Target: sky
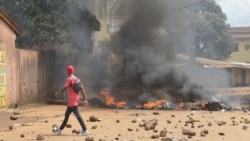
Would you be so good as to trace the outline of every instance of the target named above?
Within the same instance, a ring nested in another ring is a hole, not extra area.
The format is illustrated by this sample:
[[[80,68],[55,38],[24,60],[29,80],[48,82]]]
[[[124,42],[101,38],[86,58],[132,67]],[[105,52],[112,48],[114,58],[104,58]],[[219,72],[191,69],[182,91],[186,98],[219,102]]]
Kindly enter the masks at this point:
[[[231,27],[244,26],[250,26],[250,0],[216,0],[217,3],[221,6],[223,13],[225,13],[227,15],[227,19],[228,19],[227,23],[229,23]]]

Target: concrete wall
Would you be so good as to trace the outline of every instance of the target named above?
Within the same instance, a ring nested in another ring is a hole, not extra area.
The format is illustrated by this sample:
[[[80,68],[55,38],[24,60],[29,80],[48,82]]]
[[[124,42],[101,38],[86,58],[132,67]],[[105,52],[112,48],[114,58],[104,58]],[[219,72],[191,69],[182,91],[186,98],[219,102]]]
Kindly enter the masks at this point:
[[[49,51],[39,52],[38,51],[26,50],[17,49],[16,52],[17,75],[17,85],[19,93],[18,94],[17,104],[19,105],[23,105],[31,103],[38,103],[45,102],[49,97],[53,97],[55,87],[53,82],[54,78],[54,74],[55,74],[53,66],[54,66],[53,59],[51,61],[51,58],[55,55]]]
[[[246,72],[246,86],[250,86],[250,69],[247,69]]]
[[[15,54],[16,50],[15,46],[16,34],[4,21],[0,20],[0,49],[5,51],[6,71],[6,102],[7,106],[9,106],[14,105],[17,100],[18,91],[17,90],[17,74],[15,70],[16,70],[16,58]]]
[[[39,70],[39,66],[38,64],[39,60],[38,55],[39,55],[37,51],[33,51],[23,50],[18,49],[17,51],[16,49],[16,60],[17,68],[16,70],[18,75],[17,76],[17,82],[18,90],[19,92],[17,98],[18,96],[17,103],[20,105],[27,103],[33,103],[38,102],[39,98],[38,93],[39,79],[38,81]]]
[[[41,52],[29,50],[25,50],[17,49],[13,52],[15,52],[15,56],[16,60],[14,61],[16,65],[16,69],[12,70],[12,72],[16,74],[15,79],[15,83],[11,84],[9,83],[7,84],[9,89],[15,89],[16,94],[12,94],[8,93],[6,95],[7,100],[7,104],[6,107],[12,107],[17,104],[18,105],[24,105],[32,103],[38,103],[45,102],[50,95],[53,94],[53,85],[50,83],[53,78],[53,73],[50,73],[51,70],[49,58],[49,52]]]
[[[239,68],[232,68],[232,86],[240,86],[241,84],[241,69]]]

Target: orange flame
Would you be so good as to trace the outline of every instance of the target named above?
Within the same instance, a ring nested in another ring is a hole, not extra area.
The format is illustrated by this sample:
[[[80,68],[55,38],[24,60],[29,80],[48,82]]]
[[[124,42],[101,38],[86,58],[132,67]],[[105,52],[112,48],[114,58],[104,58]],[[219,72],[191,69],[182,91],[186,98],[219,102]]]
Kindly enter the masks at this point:
[[[117,107],[123,107],[127,105],[126,101],[117,101],[116,104]]]
[[[122,107],[126,106],[127,102],[126,104],[126,101],[118,101],[116,102],[114,97],[110,95],[110,92],[108,90],[104,89],[101,91],[101,93],[104,97],[105,101],[105,105],[110,106]]]
[[[104,97],[105,101],[105,105],[110,106],[115,105],[114,98],[115,97],[112,97],[109,93],[109,91],[105,89],[104,88],[101,92],[101,93]]]
[[[179,104],[178,102],[178,107],[181,108],[182,108],[186,105],[185,104],[184,102],[180,102]]]
[[[161,107],[163,106],[161,105],[167,101],[165,100],[158,100],[156,101],[150,101],[146,103],[144,103],[144,107],[147,108]]]

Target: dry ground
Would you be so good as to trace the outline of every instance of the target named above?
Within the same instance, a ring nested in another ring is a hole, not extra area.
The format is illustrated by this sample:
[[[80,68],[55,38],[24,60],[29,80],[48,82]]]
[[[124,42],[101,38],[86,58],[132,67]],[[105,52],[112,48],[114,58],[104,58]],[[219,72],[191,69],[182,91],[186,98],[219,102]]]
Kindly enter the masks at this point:
[[[190,141],[249,141],[250,135],[250,115],[248,112],[238,111],[218,111],[214,112],[204,111],[178,111],[156,110],[126,109],[116,109],[96,107],[90,105],[89,107],[80,107],[80,111],[85,121],[90,133],[89,136],[79,136],[71,131],[75,129],[80,131],[80,127],[75,117],[71,115],[68,123],[73,126],[70,128],[66,128],[63,130],[61,135],[56,135],[52,130],[53,123],[54,124],[60,125],[64,117],[64,113],[66,109],[66,105],[48,105],[44,104],[40,105],[36,104],[37,105],[30,105],[16,109],[0,109],[0,141],[33,141],[37,140],[37,135],[43,135],[45,141],[53,141],[57,140],[64,141],[82,141],[92,137],[96,141],[146,141],[155,140],[159,141],[167,138],[186,139]],[[233,99],[239,99],[239,97],[250,93],[250,87],[242,88],[225,89],[217,90],[226,95],[233,95]],[[152,119],[156,119],[158,122],[154,130],[146,130],[142,127],[140,125]],[[193,131],[197,134],[191,138],[190,138],[182,133],[183,129]],[[165,127],[168,131],[167,136],[153,139],[152,136],[157,137]],[[90,122],[88,118],[94,115],[102,120],[98,122]],[[209,133],[201,137],[200,132],[206,129]],[[10,116],[14,114],[18,119],[16,120],[10,120]],[[196,121],[191,124],[185,124],[192,119]]]
[[[177,111],[155,110],[124,109],[115,109],[91,107],[80,107],[80,111],[85,121],[90,133],[89,136],[79,136],[72,133],[73,128],[79,131],[80,127],[76,119],[73,114],[70,116],[69,123],[73,126],[70,128],[65,128],[60,136],[52,132],[52,125],[61,123],[64,117],[66,106],[62,105],[31,105],[29,106],[13,110],[9,109],[0,109],[0,141],[29,141],[36,140],[38,134],[44,135],[46,141],[53,141],[57,140],[64,141],[79,141],[86,140],[87,137],[93,137],[95,141],[113,141],[117,140],[124,141],[141,141],[160,140],[164,138],[162,136],[153,140],[152,135],[159,135],[161,130],[165,128],[168,130],[167,137],[173,137],[179,139],[188,138],[188,136],[181,133],[183,129],[191,130],[196,132],[196,135],[187,140],[191,141],[249,141],[250,136],[250,129],[244,130],[243,126],[250,127],[250,117],[249,113],[241,111],[226,112],[216,111],[218,112],[200,111]],[[139,127],[140,123],[145,122],[151,119],[157,119],[158,123],[155,130],[146,130],[142,127]],[[93,115],[102,120],[98,122],[92,122],[88,121],[89,117]],[[19,114],[17,120],[10,120],[10,115],[14,113]],[[189,124],[185,125],[185,122],[191,118],[196,120],[193,125]],[[203,137],[200,136],[200,132],[205,129],[208,130],[208,134]],[[224,121],[225,125],[218,125]],[[225,134],[223,135],[219,135],[220,132]],[[210,121],[211,126],[208,125]],[[95,127],[97,129],[91,129]],[[22,134],[25,137],[21,137]]]

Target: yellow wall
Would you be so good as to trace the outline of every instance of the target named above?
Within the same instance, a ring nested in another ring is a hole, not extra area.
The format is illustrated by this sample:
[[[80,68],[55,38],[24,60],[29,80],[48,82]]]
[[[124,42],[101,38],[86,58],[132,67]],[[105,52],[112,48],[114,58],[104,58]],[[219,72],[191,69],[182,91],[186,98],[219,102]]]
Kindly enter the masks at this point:
[[[228,59],[228,61],[241,62],[250,63],[250,48],[248,49],[245,48],[245,45],[248,44],[250,45],[250,39],[243,39],[235,41],[239,43],[239,50],[237,52],[233,52],[231,55],[231,58]]]
[[[107,23],[109,19],[109,16],[107,14],[106,1],[108,0],[95,0],[94,9],[95,13],[94,13],[97,18],[101,24],[101,28],[100,31],[96,32],[94,36],[97,41],[108,41],[110,39],[109,36],[109,28]]]
[[[6,55],[5,50],[0,50],[0,108],[3,107],[7,106],[6,105],[6,62],[5,64]]]

